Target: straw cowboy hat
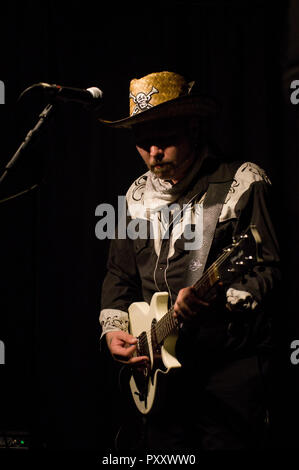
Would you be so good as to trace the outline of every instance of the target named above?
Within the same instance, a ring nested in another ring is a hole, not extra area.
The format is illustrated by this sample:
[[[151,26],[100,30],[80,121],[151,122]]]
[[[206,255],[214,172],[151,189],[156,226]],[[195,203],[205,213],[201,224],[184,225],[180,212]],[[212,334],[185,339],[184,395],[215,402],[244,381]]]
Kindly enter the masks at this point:
[[[196,94],[192,91],[195,82],[187,82],[184,77],[176,73],[165,71],[164,72],[152,73],[141,78],[131,80],[129,97],[130,103],[130,114],[128,117],[114,121],[110,121],[99,119],[102,123],[115,127],[131,128],[133,125],[150,121],[157,119],[170,118],[189,116],[207,117],[216,114],[218,110],[218,106],[214,100],[210,97]]]

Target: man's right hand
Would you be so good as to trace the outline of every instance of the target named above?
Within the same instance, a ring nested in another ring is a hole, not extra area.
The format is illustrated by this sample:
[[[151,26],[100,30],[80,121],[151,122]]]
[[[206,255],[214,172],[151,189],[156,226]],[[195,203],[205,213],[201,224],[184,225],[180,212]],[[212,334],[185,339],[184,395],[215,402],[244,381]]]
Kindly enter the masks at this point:
[[[135,356],[134,354],[136,350],[137,342],[137,338],[126,332],[122,331],[111,331],[106,333],[106,337],[107,345],[113,358],[117,361],[123,363],[133,365],[142,365],[148,363],[149,359],[147,356]]]

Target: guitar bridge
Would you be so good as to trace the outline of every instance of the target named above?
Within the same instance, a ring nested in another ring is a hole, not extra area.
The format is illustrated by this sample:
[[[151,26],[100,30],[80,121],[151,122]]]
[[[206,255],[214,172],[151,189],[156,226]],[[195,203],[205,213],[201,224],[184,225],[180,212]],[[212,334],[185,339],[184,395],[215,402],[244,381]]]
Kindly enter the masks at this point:
[[[131,369],[132,371],[132,375],[134,378],[136,386],[138,391],[135,391],[134,394],[138,396],[140,401],[145,402],[145,408],[147,405],[148,381],[149,379],[149,366],[135,366]],[[137,339],[138,340],[136,350],[138,356],[146,356],[150,357],[149,348],[146,332],[142,332]]]

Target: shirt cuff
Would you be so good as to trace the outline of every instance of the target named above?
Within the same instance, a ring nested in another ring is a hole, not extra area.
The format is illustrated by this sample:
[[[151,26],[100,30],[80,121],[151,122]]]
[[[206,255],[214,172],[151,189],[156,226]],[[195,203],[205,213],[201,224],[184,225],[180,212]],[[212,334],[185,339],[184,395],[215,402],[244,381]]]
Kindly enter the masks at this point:
[[[229,288],[226,293],[227,301],[232,311],[239,310],[246,310],[250,309],[253,310],[257,307],[258,303],[257,303],[249,292],[245,291],[238,290],[233,288]]]
[[[123,331],[128,332],[129,328],[129,320],[128,313],[121,310],[115,309],[103,309],[100,313],[99,321],[102,328],[102,333],[100,339],[108,332],[113,331]]]

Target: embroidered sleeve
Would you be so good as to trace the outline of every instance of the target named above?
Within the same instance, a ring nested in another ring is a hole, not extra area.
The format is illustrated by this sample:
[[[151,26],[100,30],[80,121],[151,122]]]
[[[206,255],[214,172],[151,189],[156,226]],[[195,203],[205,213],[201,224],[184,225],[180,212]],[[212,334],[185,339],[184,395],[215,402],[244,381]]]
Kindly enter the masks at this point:
[[[267,185],[272,185],[264,170],[257,165],[251,162],[244,162],[239,168],[235,174],[233,181],[230,188],[223,206],[219,221],[222,222],[232,218],[237,218],[237,206],[243,195],[243,194],[247,192],[253,184],[259,182],[263,182]]]
[[[102,309],[100,315],[99,319],[102,330],[101,339],[108,331],[123,331],[128,332],[129,325],[129,321],[127,312],[115,309]]]
[[[278,286],[281,280],[279,246],[275,231],[274,220],[278,221],[274,216],[276,209],[274,205],[274,201],[271,184],[263,171],[254,164],[248,162],[239,168],[236,174],[236,180],[238,184],[234,189],[236,190],[228,195],[228,206],[233,200],[232,209],[230,216],[235,217],[234,221],[232,220],[234,227],[234,234],[239,235],[251,225],[256,226],[262,241],[261,246],[261,255],[263,259],[263,266],[256,265],[252,268],[252,272],[246,273],[239,279],[234,280],[228,287],[235,289],[237,291],[245,292],[252,295],[252,305],[250,298],[243,298],[232,290],[231,301],[227,303],[237,309],[243,304],[242,309],[246,308],[250,309],[255,307],[254,299],[258,304],[259,308],[263,309],[265,297]]]
[[[227,301],[230,307],[233,311],[238,310],[246,310],[250,309],[253,310],[257,307],[257,303],[249,292],[245,291],[238,290],[233,288],[229,288],[226,293]]]

